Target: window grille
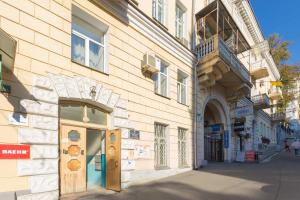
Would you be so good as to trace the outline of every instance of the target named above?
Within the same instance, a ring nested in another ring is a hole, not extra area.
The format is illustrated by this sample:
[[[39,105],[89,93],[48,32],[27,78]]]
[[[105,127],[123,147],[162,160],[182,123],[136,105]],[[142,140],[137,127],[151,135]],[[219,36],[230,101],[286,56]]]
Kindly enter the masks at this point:
[[[154,143],[155,159],[155,168],[158,169],[164,168],[168,167],[167,156],[167,140],[166,129],[166,125],[159,124],[155,124],[155,139]]]
[[[179,167],[184,167],[188,166],[187,161],[187,133],[186,135],[187,130],[182,128],[178,128],[178,155]]]

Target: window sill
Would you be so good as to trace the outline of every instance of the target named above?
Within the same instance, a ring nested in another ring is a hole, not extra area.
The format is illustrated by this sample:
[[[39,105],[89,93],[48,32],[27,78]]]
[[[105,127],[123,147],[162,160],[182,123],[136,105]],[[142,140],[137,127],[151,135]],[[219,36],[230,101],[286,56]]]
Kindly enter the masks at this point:
[[[81,66],[89,69],[93,71],[95,71],[108,76],[109,74],[109,73],[102,71],[98,69],[94,68],[88,66],[75,61],[76,60],[71,59],[71,62],[77,64]]]
[[[153,169],[158,170],[169,170],[171,168],[169,167],[156,167]]]
[[[182,103],[178,101],[176,102],[184,106],[189,107],[189,105]]]
[[[167,31],[168,31],[168,29],[164,24],[159,21],[154,17],[152,17],[153,20],[155,24]]]
[[[169,100],[171,100],[171,98],[160,94],[155,92],[156,95],[160,96]]]

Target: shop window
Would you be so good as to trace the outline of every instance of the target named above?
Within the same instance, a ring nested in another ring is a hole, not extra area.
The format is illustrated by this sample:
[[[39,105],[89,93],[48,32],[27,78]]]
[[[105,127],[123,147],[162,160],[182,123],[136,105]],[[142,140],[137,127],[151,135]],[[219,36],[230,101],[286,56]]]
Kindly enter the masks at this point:
[[[63,119],[81,122],[90,123],[101,125],[106,125],[107,123],[107,113],[93,106],[86,104],[82,104],[78,102],[62,102],[60,105],[60,118]]]
[[[152,15],[154,19],[155,19],[162,24],[165,25],[166,9],[166,0],[153,0],[152,3],[153,8],[152,9]]]
[[[167,97],[169,92],[168,93],[169,87],[168,68],[168,64],[165,62],[159,59],[157,59],[158,61],[156,64],[159,66],[157,67],[161,70],[159,72],[154,74],[155,88],[155,93],[163,96]]]
[[[179,167],[183,168],[188,166],[187,161],[187,130],[182,128],[178,128],[178,155]]]
[[[177,100],[178,102],[186,105],[187,103],[187,85],[188,75],[180,71],[178,71],[177,74]]]
[[[155,138],[154,143],[155,161],[155,169],[163,169],[168,167],[168,163],[167,161],[168,155],[167,151],[168,145],[166,129],[167,129],[167,126],[162,124],[156,123],[155,124]]]
[[[72,61],[85,66],[104,72],[106,72],[107,54],[107,35],[107,31],[108,27],[100,22],[95,23],[96,20],[91,17],[81,14],[82,18],[75,15],[72,16],[72,23],[71,46],[71,55]],[[89,18],[94,19],[89,21]]]

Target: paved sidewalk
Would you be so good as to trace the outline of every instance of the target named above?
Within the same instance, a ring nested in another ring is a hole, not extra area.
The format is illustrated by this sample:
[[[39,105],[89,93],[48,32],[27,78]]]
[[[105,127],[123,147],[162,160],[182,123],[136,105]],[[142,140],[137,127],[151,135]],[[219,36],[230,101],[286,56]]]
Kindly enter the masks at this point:
[[[87,194],[83,196],[73,196],[65,199],[78,199],[91,200],[95,199],[112,200],[300,200],[300,157],[295,157],[291,154],[286,153],[282,153],[270,162],[261,164],[219,163],[213,163],[204,169],[197,171],[192,171],[167,178],[147,184],[132,187],[120,193],[101,194],[96,192]]]

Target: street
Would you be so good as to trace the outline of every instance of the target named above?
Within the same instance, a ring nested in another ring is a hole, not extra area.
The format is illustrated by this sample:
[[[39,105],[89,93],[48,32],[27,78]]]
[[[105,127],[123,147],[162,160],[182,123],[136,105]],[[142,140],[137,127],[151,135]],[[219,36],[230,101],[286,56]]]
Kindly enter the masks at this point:
[[[120,193],[110,194],[91,193],[79,196],[75,196],[62,199],[85,199],[90,200],[94,199],[115,200],[192,200],[281,200],[300,200],[300,157],[294,157],[292,153],[284,153],[279,155],[269,162],[260,164],[220,163],[211,163],[205,168],[198,171],[192,171],[156,181],[144,185],[134,186]]]

